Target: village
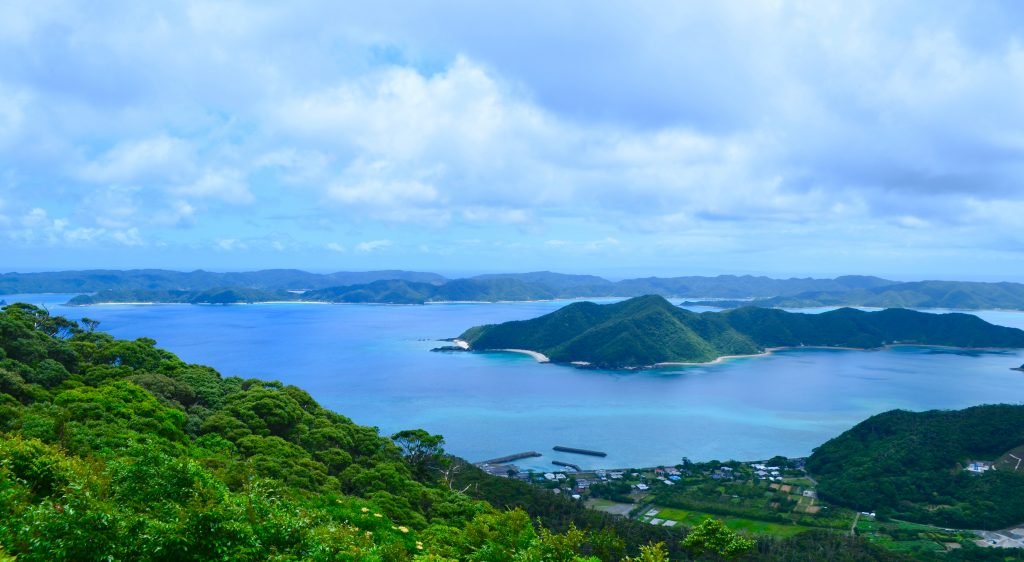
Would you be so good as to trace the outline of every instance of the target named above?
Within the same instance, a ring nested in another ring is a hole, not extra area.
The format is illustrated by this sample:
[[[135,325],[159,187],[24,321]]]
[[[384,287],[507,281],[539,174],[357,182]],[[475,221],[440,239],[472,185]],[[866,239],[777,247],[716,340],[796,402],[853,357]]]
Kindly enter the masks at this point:
[[[684,457],[677,465],[640,468],[606,469],[585,469],[579,464],[557,461],[555,471],[519,470],[507,456],[502,463],[479,463],[479,467],[493,475],[521,480],[584,503],[588,508],[658,526],[693,526],[709,516],[721,519],[732,529],[751,535],[769,535],[787,537],[815,529],[861,535],[870,540],[907,552],[942,552],[961,547],[962,542],[987,542],[994,537],[982,537],[970,531],[960,531],[886,519],[871,511],[858,512],[822,501],[818,495],[816,481],[805,472],[803,458],[774,457],[763,461],[692,462]],[[974,473],[983,464],[963,468]],[[526,457],[542,456],[532,451]]]

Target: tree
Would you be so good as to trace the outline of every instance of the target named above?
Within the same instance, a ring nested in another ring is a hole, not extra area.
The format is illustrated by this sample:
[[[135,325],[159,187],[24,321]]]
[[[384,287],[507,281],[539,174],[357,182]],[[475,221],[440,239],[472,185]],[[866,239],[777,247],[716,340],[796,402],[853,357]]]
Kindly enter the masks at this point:
[[[708,518],[693,527],[683,541],[683,546],[696,557],[708,552],[716,554],[727,559],[735,558],[755,547],[755,542],[751,539],[746,538],[727,528],[721,520]]]
[[[421,429],[403,430],[391,436],[395,444],[399,446],[406,461],[418,479],[422,480],[426,478],[431,467],[443,464],[444,452],[443,448],[444,438],[440,435],[433,435]]]

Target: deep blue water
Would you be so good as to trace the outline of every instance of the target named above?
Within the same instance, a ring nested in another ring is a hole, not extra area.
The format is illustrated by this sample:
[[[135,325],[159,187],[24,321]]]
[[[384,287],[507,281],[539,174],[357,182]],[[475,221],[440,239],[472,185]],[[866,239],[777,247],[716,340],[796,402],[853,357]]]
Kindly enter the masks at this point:
[[[1024,402],[1024,373],[1008,369],[1024,362],[1024,352],[969,353],[914,347],[875,351],[798,350],[704,366],[627,373],[592,371],[538,363],[519,354],[429,354],[440,338],[451,337],[474,325],[535,317],[567,304],[558,302],[408,306],[281,304],[218,306],[166,305],[110,305],[82,308],[60,307],[71,295],[4,296],[4,300],[47,304],[51,312],[75,318],[86,316],[102,321],[100,327],[121,338],[151,337],[187,361],[211,365],[226,375],[275,379],[307,389],[322,404],[387,434],[416,426],[445,435],[449,451],[475,461],[527,450],[539,450],[545,456],[520,462],[521,467],[547,469],[554,458],[592,467],[647,466],[676,463],[683,455],[693,459],[762,459],[776,454],[799,456],[871,415],[890,409],[958,408],[983,403]],[[990,322],[1024,328],[1024,312],[985,311],[977,314]],[[552,452],[554,444],[608,451],[604,460]]]

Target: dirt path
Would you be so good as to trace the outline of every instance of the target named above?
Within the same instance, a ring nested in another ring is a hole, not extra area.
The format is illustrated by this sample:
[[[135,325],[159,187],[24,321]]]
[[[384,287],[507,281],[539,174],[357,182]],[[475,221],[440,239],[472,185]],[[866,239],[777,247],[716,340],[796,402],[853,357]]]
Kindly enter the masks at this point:
[[[855,517],[850,529],[850,534],[851,536],[855,536],[855,532],[856,526],[859,520],[860,514],[860,512],[856,512]]]

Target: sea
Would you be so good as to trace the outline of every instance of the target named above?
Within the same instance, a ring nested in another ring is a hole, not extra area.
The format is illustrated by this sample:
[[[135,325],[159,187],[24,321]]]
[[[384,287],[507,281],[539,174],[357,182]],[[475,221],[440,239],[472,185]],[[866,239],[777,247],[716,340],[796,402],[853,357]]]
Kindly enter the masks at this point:
[[[956,409],[979,404],[1024,402],[1024,372],[1010,370],[1024,363],[1024,351],[977,351],[922,347],[901,347],[870,351],[809,349],[784,351],[709,365],[622,372],[583,369],[537,362],[529,356],[513,353],[438,353],[429,351],[472,326],[537,317],[574,301],[428,304],[415,306],[285,303],[238,305],[110,305],[66,307],[70,294],[2,295],[7,302],[29,302],[74,319],[88,317],[100,321],[99,328],[121,338],[150,337],[186,361],[213,366],[224,375],[275,380],[303,388],[326,407],[388,435],[404,429],[421,428],[444,436],[446,450],[474,462],[527,451],[538,451],[542,456],[515,461],[524,470],[552,471],[552,460],[571,462],[585,469],[675,465],[685,457],[691,460],[761,460],[777,455],[799,457],[872,415],[892,409]],[[989,322],[1024,329],[1024,311],[972,311]],[[552,451],[557,445],[603,451],[607,457],[593,457]],[[800,312],[817,313],[828,309],[805,309]]]

